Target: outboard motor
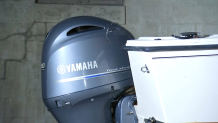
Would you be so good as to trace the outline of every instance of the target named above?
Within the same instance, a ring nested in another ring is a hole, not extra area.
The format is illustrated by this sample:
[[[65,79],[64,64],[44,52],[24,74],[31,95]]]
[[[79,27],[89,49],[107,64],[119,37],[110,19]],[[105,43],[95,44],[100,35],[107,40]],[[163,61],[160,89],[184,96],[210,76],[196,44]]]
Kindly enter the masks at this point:
[[[125,44],[127,40],[134,39],[131,33],[122,27],[109,21],[95,17],[83,16],[66,19],[54,26],[47,35],[43,46],[41,70],[42,78],[42,96],[44,104],[59,123],[111,123],[112,121],[111,104],[120,94],[133,85],[133,82],[130,67],[127,51],[124,51],[122,48]]]

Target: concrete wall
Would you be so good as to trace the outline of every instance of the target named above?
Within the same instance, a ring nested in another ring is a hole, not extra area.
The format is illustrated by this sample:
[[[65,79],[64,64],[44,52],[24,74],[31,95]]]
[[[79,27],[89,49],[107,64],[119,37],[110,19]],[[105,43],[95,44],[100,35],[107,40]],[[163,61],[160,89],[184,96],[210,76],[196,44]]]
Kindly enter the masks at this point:
[[[40,68],[41,52],[45,35],[56,23],[70,17],[84,15],[98,16],[118,23],[122,25],[132,32],[137,39],[140,36],[166,36],[186,31],[197,31],[206,34],[218,33],[218,0],[136,0],[124,0],[124,6],[88,6],[66,5],[35,4],[33,0],[0,0],[0,123],[57,123],[46,109],[41,100]]]
[[[126,12],[126,23],[125,27],[133,33],[137,38],[140,36],[165,36],[173,34],[178,34],[185,31],[197,31],[203,34],[209,34],[218,33],[218,18],[217,14],[218,10],[218,0],[125,0]]]

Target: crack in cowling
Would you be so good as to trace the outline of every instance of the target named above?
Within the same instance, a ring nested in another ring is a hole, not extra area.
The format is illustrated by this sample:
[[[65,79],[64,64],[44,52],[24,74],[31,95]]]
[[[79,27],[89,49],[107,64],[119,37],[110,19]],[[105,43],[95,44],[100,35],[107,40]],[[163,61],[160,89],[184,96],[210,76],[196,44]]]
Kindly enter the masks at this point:
[[[111,27],[113,23],[111,23],[109,27],[107,29],[105,36],[107,40],[111,43],[111,42],[107,36],[110,32],[113,32],[110,30],[110,26]]]

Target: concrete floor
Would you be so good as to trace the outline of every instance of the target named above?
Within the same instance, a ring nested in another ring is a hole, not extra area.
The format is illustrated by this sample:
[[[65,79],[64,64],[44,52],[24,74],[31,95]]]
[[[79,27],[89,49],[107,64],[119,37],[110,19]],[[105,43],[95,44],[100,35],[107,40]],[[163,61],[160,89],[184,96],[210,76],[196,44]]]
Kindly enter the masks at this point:
[[[33,0],[0,0],[0,123],[55,123],[56,121],[46,109],[42,102],[41,95],[40,66],[41,52],[45,35],[55,24],[69,17],[85,15],[96,16],[104,18],[120,24],[133,33],[136,38],[140,36],[168,36],[172,34],[178,34],[185,31],[197,31],[203,34],[211,34],[218,33],[218,0],[134,0],[124,0],[124,6],[107,6],[63,5],[41,4],[35,4]]]

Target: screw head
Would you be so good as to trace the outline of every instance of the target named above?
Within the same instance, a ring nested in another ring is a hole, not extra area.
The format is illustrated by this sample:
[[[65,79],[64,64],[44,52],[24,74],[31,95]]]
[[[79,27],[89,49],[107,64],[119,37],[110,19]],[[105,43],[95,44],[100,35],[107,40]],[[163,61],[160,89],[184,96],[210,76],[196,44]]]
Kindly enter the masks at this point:
[[[91,98],[91,101],[94,101],[94,98]]]

